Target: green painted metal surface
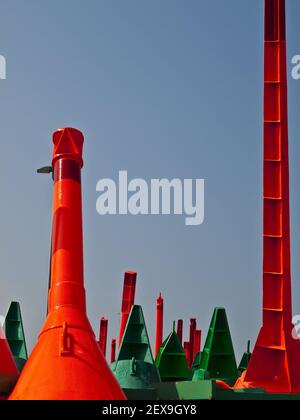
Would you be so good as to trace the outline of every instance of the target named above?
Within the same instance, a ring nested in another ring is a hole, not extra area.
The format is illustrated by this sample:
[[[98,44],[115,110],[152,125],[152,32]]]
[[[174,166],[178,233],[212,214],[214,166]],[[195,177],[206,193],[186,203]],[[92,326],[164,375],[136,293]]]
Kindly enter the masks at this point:
[[[159,372],[154,362],[150,343],[141,306],[134,305],[131,310],[116,361],[111,367],[118,381],[125,392],[130,394],[130,390],[140,390],[142,395],[145,389],[151,389],[155,383],[160,382],[160,377]]]
[[[251,389],[243,390],[242,392],[238,391],[230,391],[217,389],[216,394],[214,399],[219,400],[233,400],[237,401],[241,400],[262,401],[277,401],[284,400],[282,401],[295,400],[300,400],[300,394],[274,394],[266,393],[260,389]]]
[[[196,355],[192,365],[192,372],[193,372],[200,367],[201,358],[202,352],[198,352]]]
[[[241,361],[238,368],[239,375],[240,375],[246,370],[247,370],[252,354],[250,351],[250,342],[249,340],[247,346],[247,350],[243,355]]]
[[[158,400],[167,400],[171,401],[182,400],[196,401],[213,400],[249,400],[253,401],[260,400],[300,400],[300,394],[272,394],[266,393],[261,389],[228,390],[220,389],[214,380],[203,380],[196,382],[185,382],[163,383],[157,384],[156,389]]]
[[[161,380],[164,382],[180,381],[184,381],[188,379],[189,375],[189,370],[185,352],[178,338],[177,334],[174,329],[171,333],[163,343],[156,358],[155,363],[160,373]]]
[[[213,381],[207,380],[208,381],[202,380],[204,381],[195,382],[187,381],[183,382],[165,383],[157,384],[156,389],[157,395],[159,400],[166,400],[170,401],[187,400],[191,401],[194,400],[196,401],[201,400],[211,400],[215,398],[216,392],[216,387]]]
[[[193,377],[193,381],[197,381],[205,379],[215,379],[225,381],[230,385],[234,384],[238,377],[238,372],[231,336],[227,319],[225,308],[216,308],[213,315],[206,341],[202,354],[199,368],[194,371]]]
[[[123,390],[128,400],[134,401],[138,400],[149,401],[156,401],[158,398],[157,392],[155,388],[146,388],[128,389],[123,389]]]
[[[4,329],[7,340],[19,370],[21,372],[28,358],[24,331],[21,312],[20,305],[18,302],[12,302],[9,309],[5,319]]]

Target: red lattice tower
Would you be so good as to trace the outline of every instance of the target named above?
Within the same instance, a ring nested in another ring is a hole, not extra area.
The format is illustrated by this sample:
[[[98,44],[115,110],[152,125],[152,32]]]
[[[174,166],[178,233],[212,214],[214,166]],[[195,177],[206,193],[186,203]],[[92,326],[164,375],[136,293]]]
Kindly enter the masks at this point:
[[[264,84],[264,134],[263,205],[263,325],[259,334],[248,369],[237,382],[235,388],[248,387],[260,387],[269,392],[292,393],[300,392],[300,371],[299,367],[300,353],[300,342],[292,338],[292,304],[290,258],[290,229],[288,131],[286,34],[285,0],[265,0],[265,61]]]

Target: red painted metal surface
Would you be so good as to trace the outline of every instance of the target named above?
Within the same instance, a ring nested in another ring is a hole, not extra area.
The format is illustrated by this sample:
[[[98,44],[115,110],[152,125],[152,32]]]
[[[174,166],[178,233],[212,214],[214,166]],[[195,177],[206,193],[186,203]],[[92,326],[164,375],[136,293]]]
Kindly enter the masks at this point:
[[[184,343],[184,349],[186,356],[188,362],[189,360],[190,344],[190,343],[186,341]]]
[[[15,384],[18,378],[19,372],[17,367],[15,361],[1,325],[0,326],[0,394],[5,392],[7,396]]]
[[[191,367],[193,362],[194,348],[194,339],[197,323],[195,318],[191,318],[193,319],[190,319],[190,329],[189,346],[190,346],[189,350],[189,354],[188,363],[189,367]]]
[[[158,298],[157,297],[156,310],[156,331],[155,352],[155,358],[158,354],[158,353],[163,341],[163,322],[164,312],[163,314],[164,308],[164,302],[161,292]]]
[[[56,131],[53,136],[54,148],[52,164],[54,175],[52,251],[51,262],[51,280],[48,303],[48,316],[40,334],[39,339],[23,371],[10,399],[33,400],[103,400],[125,399],[125,396],[105,360],[100,350],[86,314],[86,309],[83,270],[82,214],[80,172],[83,163],[82,159],[83,135],[78,130],[67,128]]]
[[[134,304],[135,296],[136,285],[137,273],[132,271],[127,271],[124,276],[124,281],[122,301],[121,315],[120,330],[119,337],[119,341],[118,345],[120,346],[126,326],[127,322],[131,309]]]
[[[194,341],[193,358],[193,362],[197,354],[198,353],[200,352],[201,344],[201,330],[197,329],[196,328],[194,335]]]
[[[183,336],[183,320],[181,319],[180,318],[177,322],[177,335],[181,344],[182,344]]]
[[[263,192],[263,324],[247,370],[237,382],[235,387],[261,387],[270,392],[292,393],[300,392],[300,371],[299,367],[300,353],[299,341],[292,339],[292,309],[291,286],[290,253],[289,181],[288,129],[287,92],[286,37],[285,0],[265,0],[265,63],[264,86],[264,164],[263,175],[264,181]]]
[[[102,317],[100,321],[100,326],[99,341],[99,345],[102,352],[105,358],[106,358],[107,343],[108,329],[108,319],[103,317]]]
[[[116,339],[112,339],[111,346],[111,360],[110,358],[111,363],[114,363],[116,360]]]

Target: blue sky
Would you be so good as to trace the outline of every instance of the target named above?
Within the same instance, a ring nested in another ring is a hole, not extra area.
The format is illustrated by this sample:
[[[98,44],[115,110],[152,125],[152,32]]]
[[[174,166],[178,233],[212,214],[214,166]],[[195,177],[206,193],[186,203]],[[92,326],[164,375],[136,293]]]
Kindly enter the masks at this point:
[[[0,53],[7,59],[7,81],[0,80],[0,130],[1,154],[0,177],[1,198],[0,217],[0,313],[5,313],[11,300],[21,301],[29,348],[33,346],[45,316],[51,222],[52,186],[50,177],[35,175],[36,168],[50,163],[52,148],[51,133],[60,126],[75,126],[85,133],[83,184],[84,212],[85,279],[89,317],[98,335],[98,318],[104,315],[110,319],[110,335],[116,335],[120,307],[123,272],[127,269],[138,270],[137,302],[143,306],[151,338],[155,323],[155,300],[160,290],[165,298],[167,334],[173,319],[184,318],[187,326],[188,318],[196,316],[205,336],[214,306],[226,306],[238,359],[250,338],[254,344],[261,321],[261,216],[263,36],[263,0],[87,0],[1,0],[0,33]],[[186,227],[181,216],[122,216],[100,217],[96,211],[96,183],[101,178],[117,178],[119,170],[127,170],[130,178],[204,178],[206,182],[205,223],[198,227]],[[300,201],[299,132],[300,82],[289,77],[292,254],[294,313],[300,313]],[[299,0],[287,0],[288,63],[300,50],[298,17],[300,10]]]

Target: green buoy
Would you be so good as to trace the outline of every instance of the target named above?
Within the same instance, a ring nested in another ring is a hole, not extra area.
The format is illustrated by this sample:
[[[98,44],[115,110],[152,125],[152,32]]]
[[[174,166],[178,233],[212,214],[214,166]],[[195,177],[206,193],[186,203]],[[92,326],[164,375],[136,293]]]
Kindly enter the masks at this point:
[[[118,381],[128,398],[138,399],[143,398],[148,399],[155,395],[154,384],[160,382],[160,377],[159,372],[154,362],[151,347],[141,306],[133,305],[127,323],[116,361],[111,367]]]
[[[189,375],[189,370],[185,352],[176,333],[174,327],[171,333],[163,343],[156,358],[155,363],[160,373],[161,379],[164,382],[173,382],[184,381],[188,379]]]
[[[18,302],[12,302],[6,316],[4,325],[5,335],[13,355],[17,366],[19,371],[21,372],[28,358],[24,331],[21,312],[20,305]]]
[[[246,370],[247,370],[252,354],[250,351],[250,342],[249,340],[247,346],[247,350],[243,355],[240,364],[239,363],[238,371],[240,375]]]
[[[225,308],[216,308],[213,315],[206,341],[201,357],[200,365],[195,371],[193,377],[193,381],[197,381],[206,379],[221,380],[232,386],[238,378],[238,372],[231,336],[227,319]]]
[[[192,372],[193,372],[199,368],[200,366],[202,352],[201,351],[197,353],[195,357],[191,368]]]

